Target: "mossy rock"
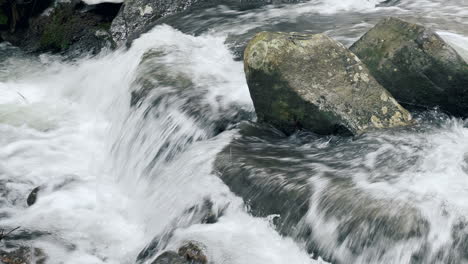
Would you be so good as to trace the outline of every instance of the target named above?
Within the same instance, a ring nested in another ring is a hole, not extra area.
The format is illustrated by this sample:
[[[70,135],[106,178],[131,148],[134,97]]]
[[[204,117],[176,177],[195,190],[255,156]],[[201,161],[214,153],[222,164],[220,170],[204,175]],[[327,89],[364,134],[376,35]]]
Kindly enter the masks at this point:
[[[410,110],[433,108],[437,107],[450,114],[464,117],[468,116],[468,65],[459,54],[436,33],[426,27],[390,17],[383,20],[368,32],[350,48],[368,67],[370,71],[374,76],[385,88],[391,92],[400,103]]]
[[[340,43],[322,34],[313,35],[307,34],[272,32],[261,32],[250,41],[245,51],[244,58],[244,67],[249,88],[259,121],[271,124],[289,135],[298,129],[306,129],[321,134],[330,134],[345,129],[354,134],[360,134],[368,130],[393,127],[404,126],[411,124],[411,116],[371,75],[364,64],[351,52]]]
[[[29,19],[28,27],[11,33],[6,33],[2,35],[4,39],[28,52],[56,52],[71,55],[78,55],[84,53],[96,54],[105,47],[113,48],[112,39],[109,30],[111,17],[103,15],[90,9],[88,10],[86,5],[75,2],[67,3],[63,2],[55,4],[51,11]]]
[[[2,9],[0,7],[0,26],[4,26],[8,25],[8,17]]]

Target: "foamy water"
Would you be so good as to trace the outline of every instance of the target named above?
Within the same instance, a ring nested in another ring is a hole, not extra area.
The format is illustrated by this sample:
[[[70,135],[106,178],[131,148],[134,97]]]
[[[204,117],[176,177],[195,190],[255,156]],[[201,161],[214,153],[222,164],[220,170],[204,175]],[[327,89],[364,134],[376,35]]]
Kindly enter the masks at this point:
[[[205,244],[207,257],[215,263],[322,263],[311,258],[304,241],[279,235],[270,218],[258,218],[251,215],[245,202],[234,194],[213,172],[213,162],[220,151],[239,135],[231,126],[243,119],[254,120],[252,105],[243,73],[242,62],[235,61],[226,39],[270,27],[274,29],[302,24],[314,31],[324,31],[348,44],[359,36],[383,15],[396,14],[429,23],[467,59],[467,31],[455,23],[466,24],[467,4],[454,1],[403,1],[395,6],[377,7],[378,1],[354,0],[350,1],[319,1],[240,12],[218,7],[206,12],[220,12],[220,16],[235,14],[235,19],[216,22],[199,36],[192,36],[165,25],[157,27],[134,42],[130,49],[109,52],[93,58],[84,58],[71,62],[49,55],[31,57],[3,44],[0,49],[9,53],[0,64],[0,190],[0,227],[21,227],[17,241],[9,241],[43,249],[48,256],[48,263],[135,263],[140,252],[154,241],[160,242],[150,256],[140,262],[149,263],[164,250],[177,249],[184,241],[195,240]],[[335,145],[323,140],[296,147],[304,153],[305,174],[310,174],[310,184],[316,188],[305,223],[315,232],[311,238],[325,254],[334,254],[334,259],[343,263],[410,263],[413,256],[430,241],[431,248],[426,251],[428,261],[442,249],[454,247],[453,229],[467,213],[468,182],[466,161],[468,130],[463,121],[439,116],[434,122],[422,120],[424,129],[397,133],[371,134],[352,143],[346,142]],[[390,210],[385,216],[397,216],[408,207],[418,209],[414,217],[424,219],[430,227],[426,237],[394,243],[381,239],[358,253],[336,240],[346,219],[331,217],[326,213],[327,201],[336,201],[329,197],[333,190],[344,197],[355,211],[369,210],[361,201],[371,196]],[[150,83],[154,88],[136,106],[130,107],[131,93]],[[218,223],[202,225],[203,209],[208,200],[212,211],[220,213]],[[327,173],[347,176],[353,184],[351,190],[332,183]],[[30,207],[25,206],[29,191],[41,185],[38,202]],[[317,14],[325,20],[335,16],[337,20],[312,28],[319,20],[311,20]],[[148,50],[157,54],[142,64],[142,57]],[[346,196],[346,191],[357,191],[359,196]],[[332,166],[338,159],[346,169]],[[347,158],[339,155],[342,148],[346,150]],[[464,263],[462,256],[452,263]],[[206,20],[200,19],[200,26],[205,27]],[[282,161],[289,157],[275,157]],[[187,20],[200,18],[188,16]],[[336,22],[337,28],[329,27]]]

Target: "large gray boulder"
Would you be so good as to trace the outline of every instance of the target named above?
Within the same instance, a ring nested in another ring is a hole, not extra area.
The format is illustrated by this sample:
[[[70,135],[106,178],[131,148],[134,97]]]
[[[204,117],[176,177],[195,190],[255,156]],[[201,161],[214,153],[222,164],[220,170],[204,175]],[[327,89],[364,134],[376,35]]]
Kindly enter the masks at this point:
[[[320,134],[331,134],[344,127],[354,134],[359,134],[372,129],[404,126],[411,123],[411,115],[375,80],[361,61],[341,44],[322,34],[314,35],[291,33],[260,32],[250,41],[244,53],[244,64],[247,81],[259,121],[268,123],[289,134],[300,128],[304,128]]]
[[[390,17],[381,21],[350,48],[367,66],[374,77],[387,89],[391,92],[400,103],[409,109],[428,108],[440,107],[441,110],[456,116],[468,117],[468,65],[453,48],[448,45],[440,36],[433,31],[420,25],[409,23],[399,19]]]

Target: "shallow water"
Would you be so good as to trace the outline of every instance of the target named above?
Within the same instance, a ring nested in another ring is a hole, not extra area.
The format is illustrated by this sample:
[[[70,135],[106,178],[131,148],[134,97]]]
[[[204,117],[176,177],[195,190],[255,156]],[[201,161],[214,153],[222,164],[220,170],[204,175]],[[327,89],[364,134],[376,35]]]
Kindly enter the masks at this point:
[[[0,195],[0,228],[22,227],[1,243],[0,248],[12,248],[20,244],[43,249],[48,256],[48,263],[149,263],[164,250],[177,248],[186,240],[197,240],[205,245],[208,258],[215,263],[321,263],[310,256],[312,252],[337,263],[468,263],[468,232],[466,225],[468,186],[467,176],[468,130],[464,121],[447,117],[435,111],[418,114],[419,125],[412,129],[380,132],[353,139],[299,134],[286,139],[270,129],[245,137],[240,121],[256,121],[244,76],[240,52],[245,43],[256,31],[269,30],[324,32],[348,45],[384,16],[395,15],[433,27],[468,59],[468,4],[463,1],[402,1],[386,4],[366,0],[328,1],[314,0],[303,4],[266,7],[247,11],[240,11],[221,6],[177,16],[136,40],[128,50],[107,51],[95,58],[83,58],[72,61],[45,54],[33,57],[5,44],[0,45]],[[248,173],[269,179],[262,186],[263,192],[269,192],[274,184],[285,185],[292,174],[300,177],[299,185],[311,187],[308,209],[296,229],[309,230],[283,236],[276,230],[274,215],[259,214],[221,179],[214,169],[217,155],[231,144],[241,145],[242,155],[237,156],[235,147],[229,155],[250,166]],[[41,185],[37,203],[27,208],[26,199],[30,190]],[[203,224],[207,210],[220,217],[215,224]],[[131,106],[132,96],[149,86],[141,99]],[[141,59],[148,50],[152,56]]]

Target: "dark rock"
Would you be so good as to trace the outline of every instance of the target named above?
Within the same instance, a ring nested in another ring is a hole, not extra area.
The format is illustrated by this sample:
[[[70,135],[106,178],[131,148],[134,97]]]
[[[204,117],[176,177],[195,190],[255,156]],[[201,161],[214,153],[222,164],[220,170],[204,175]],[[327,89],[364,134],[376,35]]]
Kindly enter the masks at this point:
[[[46,264],[47,257],[41,249],[37,248],[21,247],[10,251],[0,250],[0,262],[6,264]]]
[[[129,0],[124,3],[119,13],[113,21],[111,27],[112,37],[114,41],[120,45],[125,43],[128,39],[130,41],[138,37],[142,34],[150,30],[159,20],[191,9],[212,6],[220,1],[215,0]]]
[[[53,2],[52,0],[37,0],[33,1],[27,0],[0,0],[0,31],[8,31],[12,33],[16,32],[18,29],[27,28],[30,18],[38,15],[42,13],[46,8],[50,6]]]
[[[153,264],[188,264],[188,263],[183,257],[178,255],[176,252],[172,251],[166,251],[156,258],[152,263]]]
[[[259,121],[268,123],[289,134],[298,129],[304,128],[320,134],[327,134],[334,133],[344,128],[354,134],[360,134],[366,131],[374,129],[404,126],[411,124],[411,115],[403,108],[395,100],[371,75],[364,64],[351,52],[338,42],[322,34],[314,35],[309,34],[261,32],[250,41],[244,53],[244,66],[248,85]]]
[[[240,6],[239,6],[241,10],[245,10],[257,8],[267,5],[271,5],[290,4],[303,2],[307,2],[306,1],[300,0],[240,0]]]
[[[40,185],[39,187],[34,188],[28,196],[27,199],[27,204],[28,206],[32,206],[36,201],[38,197],[38,194],[41,189]]]
[[[397,18],[386,18],[380,22],[351,47],[352,51],[366,64],[373,75],[399,102],[410,110],[414,110],[438,107],[442,110],[453,115],[464,117],[468,116],[468,65],[455,50],[451,47],[438,35],[433,31],[420,25],[409,23]]]
[[[203,252],[202,248],[204,247],[197,242],[191,241],[179,248],[178,252],[179,256],[182,256],[188,263],[195,264],[205,264],[208,262],[207,258]]]
[[[111,5],[104,8],[98,5],[91,7],[79,2],[59,3],[48,13],[34,17],[29,20],[29,26],[23,28],[13,33],[3,32],[2,35],[3,39],[30,52],[43,52],[47,51],[65,53],[74,55],[82,53],[96,54],[105,47],[113,47],[113,43],[109,30],[110,24],[115,14],[111,12],[117,5]]]
[[[234,193],[243,198],[253,215],[259,217],[266,217],[272,215],[279,215],[280,219],[275,219],[278,231],[284,235],[292,235],[299,226],[298,225],[309,209],[309,200],[312,195],[312,188],[308,183],[309,175],[300,172],[305,169],[301,163],[281,161],[281,157],[287,157],[291,160],[299,160],[304,158],[300,152],[290,148],[275,147],[276,142],[284,138],[283,134],[257,125],[244,123],[240,127],[241,136],[236,139],[219,153],[214,164],[215,172],[230,189]]]
[[[198,243],[193,241],[190,241],[179,248],[178,253],[171,251],[165,251],[154,260],[151,264],[204,264],[208,263],[207,258],[204,254],[202,250],[202,246]]]
[[[172,227],[167,229],[164,233],[155,236],[152,240],[137,256],[136,263],[146,263],[150,259],[151,259],[160,252],[166,249],[173,236],[174,231],[178,228],[182,228],[190,226],[194,224],[211,224],[217,222],[219,217],[223,214],[225,208],[221,208],[220,210],[215,210],[212,202],[208,199],[204,199],[203,203],[189,208],[183,212],[183,214],[172,222]],[[194,249],[198,248],[201,253],[203,246],[195,242],[190,242],[195,245]],[[190,248],[190,243],[186,244],[186,248]],[[187,252],[190,255],[194,255],[194,253]],[[197,261],[192,263],[198,263]],[[188,251],[184,249],[183,251]]]
[[[150,50],[144,54],[138,69],[137,77],[134,84],[135,90],[131,92],[131,106],[136,107],[141,107],[146,100],[151,99],[150,108],[167,108],[165,105],[169,102],[177,101],[183,113],[195,119],[206,130],[208,137],[216,135],[228,129],[242,120],[248,120],[253,118],[253,114],[249,108],[245,106],[232,103],[230,104],[223,104],[223,98],[219,98],[219,104],[214,107],[204,99],[210,87],[198,87],[193,82],[190,76],[171,65],[163,62],[163,58],[167,55],[164,51],[158,50]],[[157,118],[162,115],[161,110],[154,113]]]
[[[428,239],[430,225],[418,208],[404,201],[376,197],[357,186],[349,175],[355,172],[352,167],[360,165],[348,161],[356,161],[354,155],[358,156],[363,155],[355,148],[361,144],[369,149],[369,143],[341,137],[313,137],[304,135],[304,140],[311,145],[305,146],[301,139],[297,141],[294,137],[284,138],[276,131],[254,124],[243,123],[240,127],[240,135],[218,154],[214,164],[214,170],[233,193],[243,198],[250,213],[256,217],[276,216],[273,221],[278,232],[283,235],[291,237],[307,247],[308,251],[333,263],[358,263],[361,256],[369,256],[369,259],[376,260],[388,251],[399,247],[404,243],[411,244],[418,240],[423,246]],[[314,147],[321,142],[330,142],[328,147]],[[325,166],[324,170],[316,169]],[[419,263],[433,263],[428,261]]]

